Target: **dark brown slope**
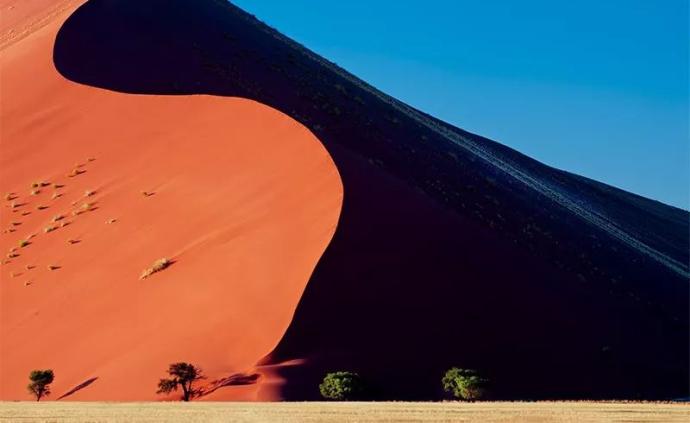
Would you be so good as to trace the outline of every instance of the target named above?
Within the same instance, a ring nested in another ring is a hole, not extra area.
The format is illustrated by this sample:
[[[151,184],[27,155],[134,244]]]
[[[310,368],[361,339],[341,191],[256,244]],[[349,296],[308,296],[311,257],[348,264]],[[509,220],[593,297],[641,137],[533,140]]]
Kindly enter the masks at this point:
[[[542,164],[497,143],[447,125],[391,99],[297,45],[235,7],[219,0],[90,1],[66,22],[57,37],[53,59],[62,75],[76,82],[129,93],[170,94],[201,93],[252,98],[279,109],[311,128],[321,138],[339,169],[346,193],[337,234],[316,268],[288,331],[267,361],[278,362],[305,357],[304,365],[284,368],[287,381],[283,394],[288,399],[316,399],[318,381],[327,370],[352,369],[360,371],[369,381],[377,398],[439,398],[438,379],[445,368],[456,365],[479,368],[493,380],[493,393],[501,398],[614,397],[664,398],[687,395],[688,353],[688,213]]]

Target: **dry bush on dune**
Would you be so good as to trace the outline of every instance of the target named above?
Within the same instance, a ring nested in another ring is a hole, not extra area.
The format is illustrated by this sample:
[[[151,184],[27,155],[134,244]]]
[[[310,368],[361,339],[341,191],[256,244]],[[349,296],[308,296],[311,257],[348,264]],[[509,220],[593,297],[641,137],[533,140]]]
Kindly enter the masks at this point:
[[[26,240],[20,240],[19,243],[19,247],[23,247],[22,248],[27,246],[31,244],[30,243],[29,241],[25,239]]]
[[[44,232],[47,233],[51,232],[57,229],[57,227],[51,225],[44,228]]]
[[[142,280],[148,277],[157,272],[164,270],[172,264],[171,260],[166,258],[162,258],[154,262],[152,266],[144,270],[139,278]]]
[[[40,189],[33,189],[35,190],[31,190],[30,195],[37,195],[41,192]]]
[[[85,172],[85,171],[75,167],[67,176],[71,178],[79,175]]]

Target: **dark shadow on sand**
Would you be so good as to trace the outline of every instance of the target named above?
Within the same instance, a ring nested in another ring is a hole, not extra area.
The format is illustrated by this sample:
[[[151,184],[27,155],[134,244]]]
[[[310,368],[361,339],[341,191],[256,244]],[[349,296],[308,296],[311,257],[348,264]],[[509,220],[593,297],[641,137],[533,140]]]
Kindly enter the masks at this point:
[[[337,232],[315,269],[286,334],[267,362],[306,358],[306,364],[284,369],[286,399],[318,399],[318,383],[327,370],[357,370],[376,386],[381,398],[408,399],[440,399],[439,379],[449,366],[476,367],[492,380],[496,398],[662,398],[687,392],[688,356],[688,284],[639,253],[628,248],[425,127],[287,43],[250,16],[221,0],[164,0],[134,1],[90,0],[69,17],[57,35],[53,59],[58,72],[71,81],[124,93],[172,95],[203,94],[249,98],[280,110],[310,128],[324,144],[338,167],[346,192]],[[593,206],[604,207],[620,226],[635,229],[639,238],[678,259],[687,258],[688,214],[545,166],[488,140],[451,128],[586,200]]]

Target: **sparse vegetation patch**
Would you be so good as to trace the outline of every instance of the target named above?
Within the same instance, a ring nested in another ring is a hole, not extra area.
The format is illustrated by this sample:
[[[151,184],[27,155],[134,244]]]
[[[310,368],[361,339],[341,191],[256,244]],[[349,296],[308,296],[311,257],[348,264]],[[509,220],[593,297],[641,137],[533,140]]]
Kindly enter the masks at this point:
[[[152,266],[144,270],[139,278],[142,280],[148,277],[169,267],[172,263],[171,259],[162,258],[154,262]]]

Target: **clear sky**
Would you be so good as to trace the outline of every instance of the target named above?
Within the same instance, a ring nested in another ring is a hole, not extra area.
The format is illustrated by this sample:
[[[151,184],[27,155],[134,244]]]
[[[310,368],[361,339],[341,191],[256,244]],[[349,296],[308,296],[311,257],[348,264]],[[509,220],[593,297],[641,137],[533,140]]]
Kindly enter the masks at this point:
[[[515,0],[235,0],[231,1],[277,29],[382,90],[422,110],[465,129],[499,141],[548,164],[686,209],[690,208],[689,67],[688,44],[690,39],[688,0],[581,0],[577,1]]]

